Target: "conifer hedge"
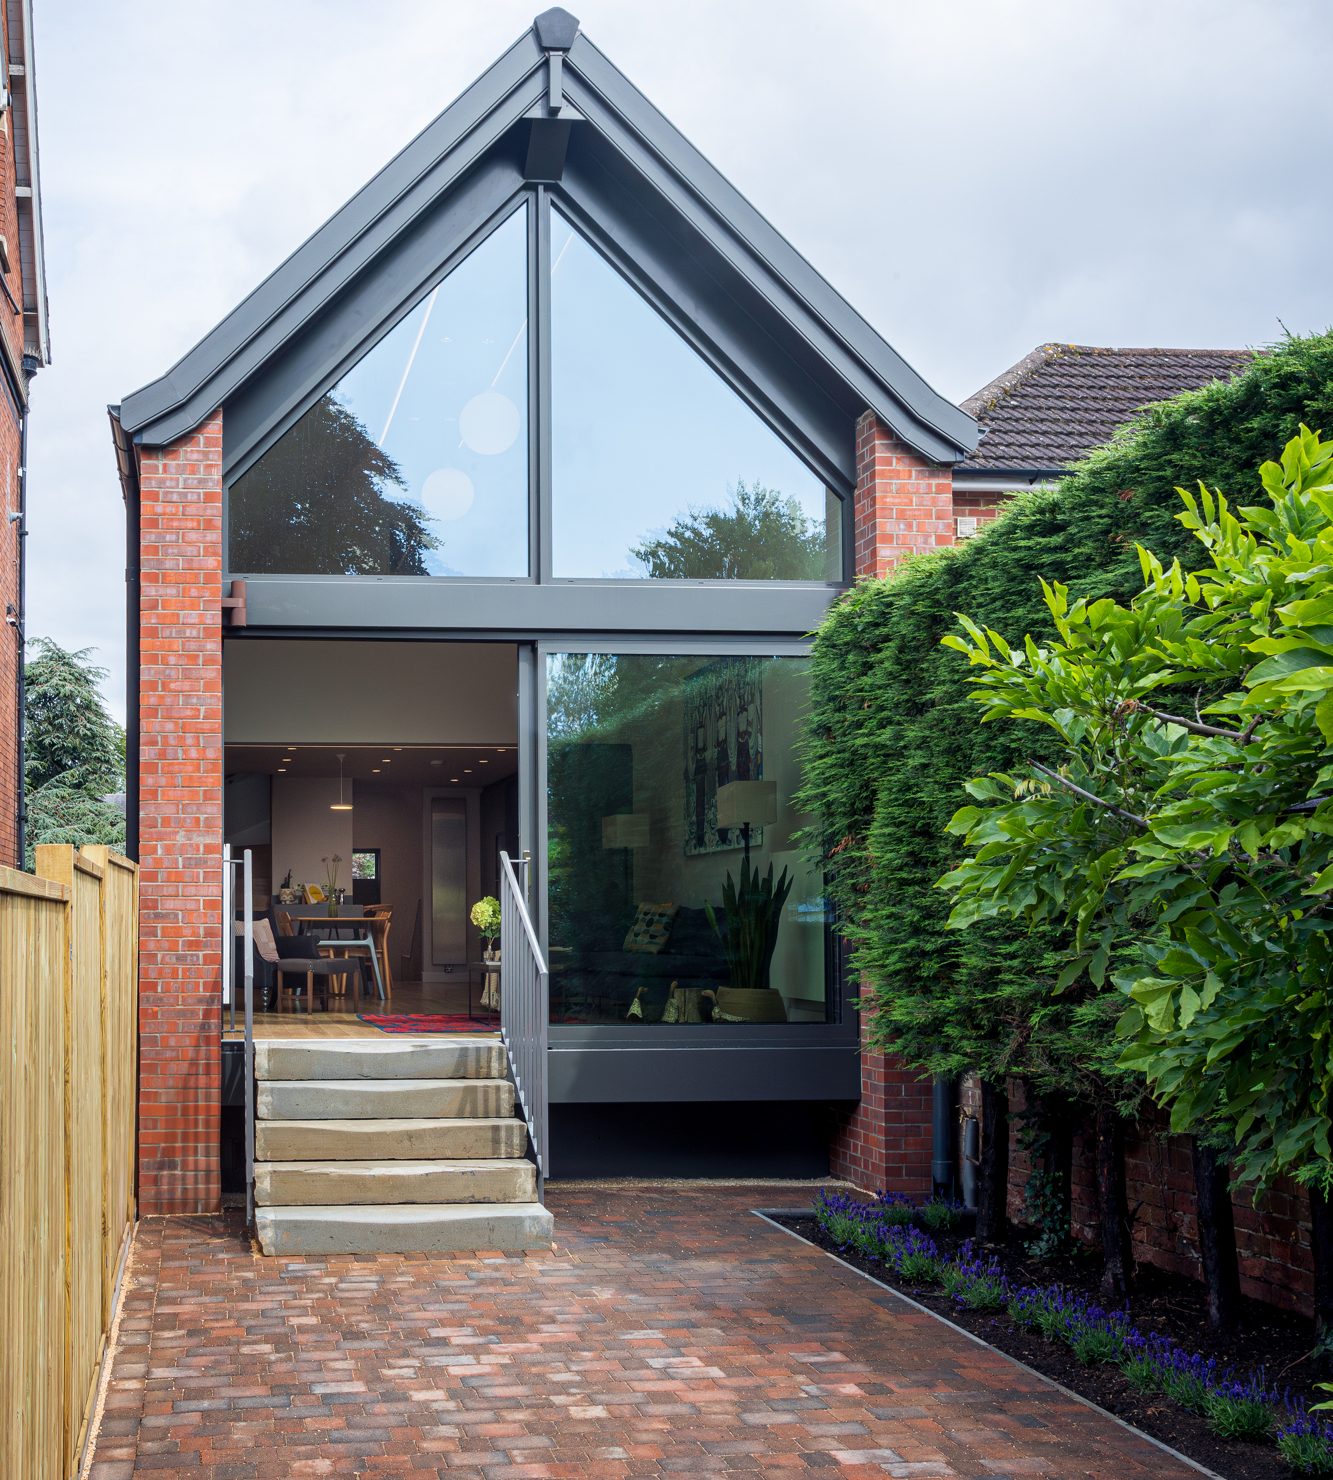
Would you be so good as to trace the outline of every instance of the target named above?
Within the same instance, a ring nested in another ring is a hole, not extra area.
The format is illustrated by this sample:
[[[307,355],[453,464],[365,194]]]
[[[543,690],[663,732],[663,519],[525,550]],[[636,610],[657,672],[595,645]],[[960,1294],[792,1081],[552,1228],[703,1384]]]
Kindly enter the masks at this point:
[[[1333,434],[1333,336],[1333,332],[1279,343],[1236,378],[1154,405],[1051,490],[1020,495],[1002,517],[961,546],[907,559],[888,579],[863,581],[835,605],[815,637],[802,804],[816,819],[806,844],[824,864],[854,970],[866,979],[874,1041],[926,1072],[951,1074],[974,1068],[990,1081],[1017,1074],[1035,1091],[1131,1110],[1141,1089],[1117,1067],[1111,1025],[1120,1008],[1109,993],[1068,1004],[1049,990],[1069,955],[1063,937],[992,924],[948,931],[949,899],[935,884],[961,857],[961,843],[944,832],[969,778],[1041,757],[1030,726],[980,725],[966,687],[964,658],[939,644],[960,611],[1016,641],[1050,631],[1039,581],[1062,581],[1077,595],[1106,595],[1127,602],[1143,584],[1135,547],[1140,542],[1166,562],[1198,554],[1176,517],[1181,505],[1175,488],[1198,483],[1248,497],[1259,464],[1277,455],[1302,424]]]

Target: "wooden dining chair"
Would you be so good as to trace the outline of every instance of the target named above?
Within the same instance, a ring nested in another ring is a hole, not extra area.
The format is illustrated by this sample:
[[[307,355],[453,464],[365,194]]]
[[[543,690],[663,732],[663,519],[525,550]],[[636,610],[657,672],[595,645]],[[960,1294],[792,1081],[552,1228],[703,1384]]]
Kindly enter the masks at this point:
[[[378,904],[364,907],[365,918],[376,923],[370,927],[376,939],[382,964],[383,975],[386,994],[391,998],[393,987],[393,982],[388,942],[392,919],[393,909],[391,905]]]
[[[291,913],[285,910],[275,910],[274,915],[280,934],[288,937],[296,935]]]

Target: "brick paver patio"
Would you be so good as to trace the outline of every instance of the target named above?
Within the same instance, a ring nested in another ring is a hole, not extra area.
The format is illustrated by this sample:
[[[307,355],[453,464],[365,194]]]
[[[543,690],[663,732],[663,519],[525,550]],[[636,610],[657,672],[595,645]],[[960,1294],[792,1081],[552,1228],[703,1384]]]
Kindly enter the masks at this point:
[[[1033,1477],[1178,1480],[1197,1473],[1146,1441],[749,1213],[754,1206],[793,1205],[809,1196],[788,1187],[553,1187],[559,1249],[542,1257],[261,1259],[223,1219],[149,1219],[140,1226],[91,1480],[191,1474],[214,1480],[439,1473],[452,1477],[598,1477],[762,1473],[767,1480],[819,1470],[838,1477]]]

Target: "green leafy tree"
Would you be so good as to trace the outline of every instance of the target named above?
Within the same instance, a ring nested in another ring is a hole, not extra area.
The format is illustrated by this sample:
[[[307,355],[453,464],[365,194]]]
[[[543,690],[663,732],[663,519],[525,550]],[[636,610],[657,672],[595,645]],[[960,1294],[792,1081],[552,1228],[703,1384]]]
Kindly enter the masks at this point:
[[[32,867],[34,846],[41,843],[100,844],[123,850],[125,839],[124,808],[108,798],[124,789],[125,732],[107,713],[99,689],[107,671],[90,662],[90,649],[69,652],[47,638],[36,638],[29,644],[36,654],[25,663],[24,711],[25,715],[24,764],[27,865]]]
[[[965,681],[966,660],[939,642],[965,610],[981,625],[1049,640],[1056,635],[1039,581],[1061,582],[1077,597],[1132,599],[1143,583],[1135,546],[1141,542],[1164,559],[1196,559],[1197,542],[1178,522],[1175,486],[1203,480],[1227,491],[1251,486],[1256,466],[1277,455],[1302,424],[1333,426],[1333,334],[1285,340],[1236,377],[1151,407],[1055,488],[1016,496],[1001,517],[961,546],[906,560],[889,579],[864,581],[834,606],[816,636],[812,657],[812,700],[803,747],[805,779],[800,805],[817,817],[806,844],[824,869],[861,987],[870,1040],[923,1072],[953,1074],[973,1068],[982,1075],[985,1128],[979,1228],[998,1230],[1004,1208],[1007,1076],[1018,1076],[1051,1105],[1050,1130],[1067,1130],[1074,1118],[1067,1102],[1091,1067],[1116,1059],[1115,1043],[1103,1020],[1111,994],[1090,995],[1080,1016],[1051,991],[1070,954],[1067,928],[1056,922],[1031,928],[997,917],[960,932],[947,928],[951,901],[933,885],[961,858],[960,840],[945,831],[969,778],[1036,760],[1054,764],[1057,736],[1046,728],[980,724]]]
[[[398,464],[376,444],[358,418],[330,394],[321,399],[231,487],[229,498],[229,565],[238,572],[426,575],[425,554],[441,545],[417,503],[391,494],[407,486]]]
[[[1196,573],[1139,549],[1143,587],[1132,603],[1071,598],[1060,584],[1043,588],[1056,636],[1011,647],[1002,635],[962,617],[966,635],[945,637],[978,670],[972,689],[988,720],[1035,725],[1054,737],[1054,759],[976,779],[968,787],[979,805],[964,807],[949,824],[973,852],[942,881],[954,897],[953,926],[1004,916],[1065,929],[1074,951],[1054,990],[1102,989],[1110,972],[1123,995],[1118,1027],[1124,1066],[1144,1075],[1178,1132],[1223,1132],[1233,1145],[1237,1177],[1263,1184],[1287,1174],[1313,1189],[1317,1222],[1326,1220],[1333,1178],[1333,445],[1305,429],[1259,471],[1266,501],[1234,510],[1220,493],[1185,494],[1181,522],[1208,559]]]
[[[821,580],[827,578],[829,560],[824,523],[808,519],[797,500],[756,483],[737,482],[726,508],[692,509],[661,534],[645,540],[630,551],[653,579]]]

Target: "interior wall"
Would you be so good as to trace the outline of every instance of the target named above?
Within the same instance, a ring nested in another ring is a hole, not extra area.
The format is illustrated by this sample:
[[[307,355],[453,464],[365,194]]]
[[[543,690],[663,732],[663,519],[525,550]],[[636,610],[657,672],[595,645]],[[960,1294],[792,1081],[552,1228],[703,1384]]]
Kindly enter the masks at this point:
[[[517,648],[505,643],[254,640],[231,640],[224,643],[225,740],[233,744],[516,744]]]
[[[355,848],[381,848],[381,886],[379,902],[393,907],[389,944],[391,961],[396,962],[409,948],[417,909],[423,897],[423,863],[420,844],[422,787],[358,781],[354,787],[353,835]]]
[[[339,778],[274,775],[272,783],[272,864],[275,883],[279,883],[289,868],[296,888],[307,883],[323,884],[326,873],[325,858],[340,855],[339,883],[350,891],[354,811],[332,811],[331,804],[339,799]]]

